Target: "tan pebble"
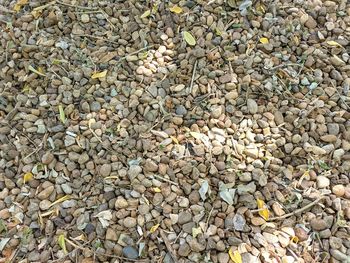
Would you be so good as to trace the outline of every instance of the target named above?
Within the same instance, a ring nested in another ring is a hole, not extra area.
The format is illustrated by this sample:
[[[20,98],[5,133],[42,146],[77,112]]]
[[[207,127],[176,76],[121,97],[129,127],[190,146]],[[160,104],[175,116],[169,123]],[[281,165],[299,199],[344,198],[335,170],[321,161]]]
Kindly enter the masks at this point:
[[[341,197],[344,196],[345,192],[345,187],[342,185],[336,185],[332,187],[332,191],[337,197]]]

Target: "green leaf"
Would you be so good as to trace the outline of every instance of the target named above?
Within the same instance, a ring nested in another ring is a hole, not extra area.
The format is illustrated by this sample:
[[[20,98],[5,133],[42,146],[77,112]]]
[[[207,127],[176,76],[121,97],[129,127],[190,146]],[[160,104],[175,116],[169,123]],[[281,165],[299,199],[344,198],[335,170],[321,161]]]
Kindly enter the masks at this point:
[[[191,33],[187,31],[184,31],[183,34],[185,40],[189,45],[194,46],[196,44],[196,40],[195,39]]]
[[[66,120],[65,113],[62,105],[61,104],[57,107],[59,107],[59,118],[62,123],[65,124]]]
[[[68,253],[66,247],[65,241],[65,237],[64,234],[61,234],[58,238],[58,243],[61,248],[66,255]]]

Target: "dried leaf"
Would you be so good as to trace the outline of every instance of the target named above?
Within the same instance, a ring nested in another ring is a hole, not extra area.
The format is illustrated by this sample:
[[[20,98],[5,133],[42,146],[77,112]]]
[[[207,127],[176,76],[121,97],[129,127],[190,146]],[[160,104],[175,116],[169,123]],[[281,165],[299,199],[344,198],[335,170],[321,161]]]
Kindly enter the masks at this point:
[[[158,187],[154,187],[153,190],[154,192],[159,193],[161,192],[161,189]]]
[[[201,232],[202,234],[202,231],[200,227],[196,227],[198,228],[192,228],[192,234],[193,238],[196,238]]]
[[[183,34],[185,40],[189,45],[194,46],[196,44],[196,40],[195,39],[190,32],[186,31],[184,31]]]
[[[257,205],[259,210],[260,208],[259,215],[267,221],[269,218],[269,210],[267,209],[265,204],[263,200],[259,199],[257,199]]]
[[[28,3],[28,0],[18,0],[14,6],[13,10],[17,12],[20,11],[21,8]]]
[[[173,140],[173,141],[175,144],[179,144],[179,143],[176,137],[172,136],[169,137]]]
[[[269,39],[264,37],[263,37],[259,39],[260,43],[264,44],[268,44],[269,43]]]
[[[28,66],[28,70],[34,72],[36,74],[41,75],[39,76],[44,76],[45,78],[46,75],[38,70],[37,70],[33,67],[30,65]]]
[[[62,105],[61,103],[58,107],[59,111],[59,118],[62,123],[65,124],[66,120],[66,118],[64,110]]]
[[[228,204],[233,205],[233,198],[231,194],[228,189],[225,189],[221,191],[220,192],[219,194],[221,198],[228,203]]]
[[[234,253],[231,248],[228,253],[230,257],[231,260],[235,263],[242,263],[242,259],[241,254],[236,250]]]
[[[169,8],[170,11],[174,13],[179,14],[183,11],[182,8],[176,5],[172,6],[174,7]]]
[[[337,47],[341,47],[342,49],[343,46],[337,42],[332,40],[331,41],[327,41],[327,44],[331,46]]]
[[[205,180],[201,185],[200,190],[199,188],[199,193],[203,201],[207,200],[206,199],[206,195],[209,189],[209,186],[208,181]]]
[[[292,236],[294,237],[291,237],[291,242],[297,244],[298,244],[299,240],[300,239],[296,236]]]
[[[153,226],[152,226],[150,230],[150,233],[153,233],[157,230],[160,225],[161,224],[157,224]]]
[[[93,74],[92,74],[91,78],[93,79],[102,78],[106,76],[107,72],[107,70],[105,70],[101,72],[96,72]]]
[[[0,242],[0,251],[2,251],[10,239],[11,238],[2,238]]]
[[[64,234],[61,234],[58,238],[58,243],[61,248],[66,255],[68,253],[66,247],[65,241],[65,237]]]
[[[54,202],[50,204],[49,208],[57,204],[65,201],[70,199],[71,197],[68,195],[66,195],[60,198]]]
[[[33,178],[33,174],[30,172],[28,172],[24,174],[23,178],[23,182],[24,184],[29,181]]]
[[[107,210],[103,211],[94,216],[98,218],[103,227],[104,228],[108,227],[110,223],[109,222],[112,218],[112,214],[110,210]]]
[[[149,16],[150,16],[151,12],[151,10],[148,10],[144,12],[140,17],[141,18],[145,18]]]
[[[245,0],[240,4],[239,9],[240,13],[242,16],[246,16],[248,13],[248,7],[249,9],[252,4],[252,1],[250,0]]]
[[[201,140],[202,138],[202,134],[197,132],[190,132],[190,135],[196,139]]]

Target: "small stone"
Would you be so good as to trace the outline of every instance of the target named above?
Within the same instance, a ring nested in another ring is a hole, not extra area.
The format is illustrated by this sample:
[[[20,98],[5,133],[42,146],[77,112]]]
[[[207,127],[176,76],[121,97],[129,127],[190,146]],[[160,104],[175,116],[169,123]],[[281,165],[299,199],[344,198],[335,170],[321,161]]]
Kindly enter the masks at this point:
[[[344,155],[345,153],[344,149],[338,149],[334,151],[333,154],[333,159],[337,161],[340,161]]]
[[[51,195],[54,190],[54,186],[52,185],[48,187],[41,191],[37,196],[40,200],[42,200],[46,199]]]
[[[329,186],[330,185],[330,181],[327,177],[323,176],[318,176],[316,179],[318,189],[319,188],[325,188]]]
[[[111,228],[108,228],[106,232],[106,240],[108,240],[117,241],[118,239],[118,238],[117,234],[115,230]]]
[[[343,263],[349,263],[350,261],[348,255],[345,255],[347,254],[341,252],[340,250],[334,249],[330,249],[330,254],[337,260],[338,260]]]
[[[151,172],[155,172],[158,171],[158,165],[153,161],[148,159],[148,161],[147,159],[144,167],[145,171]]]
[[[282,208],[282,207],[279,203],[275,202],[276,203],[273,203],[272,207],[273,211],[276,216],[281,216],[285,214],[285,212]]]
[[[329,243],[331,247],[331,248],[336,249],[340,249],[342,246],[342,239],[337,237],[331,236],[329,239]]]
[[[183,211],[179,213],[178,220],[178,224],[182,225],[191,221],[192,219],[192,214],[190,212],[186,211]]]
[[[90,18],[88,14],[82,14],[81,17],[81,21],[84,23],[88,23],[90,20]]]
[[[130,181],[134,180],[140,173],[141,175],[142,169],[139,165],[131,165],[129,169],[128,174]]]
[[[252,218],[251,219],[251,223],[255,226],[259,226],[265,224],[266,222],[263,218],[259,217],[254,217]]]
[[[128,203],[127,200],[126,200],[123,198],[117,198],[117,200],[115,202],[115,207],[116,209],[120,209],[127,208],[128,207]]]
[[[228,263],[230,259],[228,253],[219,253],[218,256],[218,262],[221,263]]]
[[[300,242],[304,241],[308,239],[308,234],[303,228],[297,227],[294,229],[295,233],[295,234],[298,238]]]
[[[306,22],[305,21],[305,26],[310,29],[315,29],[317,27],[317,23],[313,17],[309,15],[308,14],[308,18]]]
[[[257,113],[258,109],[258,106],[255,100],[251,99],[248,99],[247,101],[247,105],[248,111],[250,114],[254,114]]]
[[[137,222],[135,218],[131,217],[126,217],[123,221],[124,226],[128,228],[132,228],[136,226],[137,224]]]
[[[237,193],[240,195],[248,194],[248,193],[252,194],[256,191],[256,187],[255,182],[252,182],[246,185],[238,185],[237,189]]]
[[[51,163],[54,159],[54,155],[50,152],[46,152],[42,157],[41,160],[43,164],[47,165]]]
[[[326,229],[327,227],[327,223],[322,219],[318,219],[316,218],[311,220],[310,224],[313,230],[317,231],[321,231]]]
[[[341,197],[344,196],[345,192],[345,187],[342,185],[336,185],[332,187],[332,191],[334,195],[335,194],[337,197]]]
[[[135,248],[130,246],[125,246],[127,247],[124,247],[122,251],[123,251],[123,254],[126,258],[131,259],[137,259],[138,257],[138,252]]]
[[[67,184],[62,184],[61,187],[64,193],[67,194],[72,194],[72,188]]]
[[[79,156],[78,163],[80,164],[84,164],[89,160],[89,156],[88,154],[84,152],[85,153],[83,153]]]
[[[191,249],[189,245],[186,242],[182,244],[179,247],[178,252],[179,256],[183,257],[187,257],[191,251]]]
[[[181,115],[183,116],[187,114],[187,109],[182,105],[177,105],[175,111],[175,112],[177,115]]]
[[[330,229],[327,229],[323,230],[319,232],[320,238],[326,239],[324,238],[329,238],[332,234]]]
[[[111,164],[103,164],[100,169],[100,171],[99,171],[101,176],[106,177],[110,175],[112,168]]]

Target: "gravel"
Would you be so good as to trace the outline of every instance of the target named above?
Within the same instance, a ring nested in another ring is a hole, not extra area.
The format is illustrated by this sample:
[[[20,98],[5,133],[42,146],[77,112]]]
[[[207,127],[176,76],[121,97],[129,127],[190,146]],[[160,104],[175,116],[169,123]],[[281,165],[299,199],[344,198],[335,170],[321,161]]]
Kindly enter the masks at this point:
[[[349,235],[350,207],[350,92],[348,36],[350,5],[347,1],[284,1],[245,1],[249,6],[246,11],[241,1],[152,1],[151,5],[137,0],[108,2],[80,1],[76,5],[63,0],[45,3],[35,1],[3,1],[1,6],[0,73],[0,218],[6,226],[2,231],[2,257],[18,263],[25,258],[34,262],[72,261],[76,262],[149,261],[180,262],[231,262],[229,251],[240,254],[244,263],[265,261],[290,262],[319,260],[325,262],[347,262],[350,251]]]

